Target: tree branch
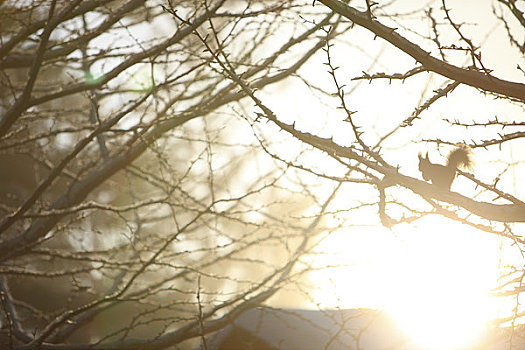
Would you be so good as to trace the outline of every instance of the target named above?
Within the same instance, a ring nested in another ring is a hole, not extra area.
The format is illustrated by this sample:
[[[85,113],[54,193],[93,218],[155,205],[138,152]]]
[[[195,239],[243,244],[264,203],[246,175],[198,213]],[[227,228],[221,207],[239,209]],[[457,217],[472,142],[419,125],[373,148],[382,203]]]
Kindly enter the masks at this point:
[[[525,84],[503,80],[481,72],[466,69],[458,67],[433,57],[418,46],[397,33],[395,28],[391,28],[384,25],[369,16],[366,12],[362,12],[338,0],[318,0],[322,3],[337,13],[347,18],[353,22],[369,30],[412,57],[418,62],[422,64],[424,68],[461,83],[490,92],[514,98],[525,102]]]

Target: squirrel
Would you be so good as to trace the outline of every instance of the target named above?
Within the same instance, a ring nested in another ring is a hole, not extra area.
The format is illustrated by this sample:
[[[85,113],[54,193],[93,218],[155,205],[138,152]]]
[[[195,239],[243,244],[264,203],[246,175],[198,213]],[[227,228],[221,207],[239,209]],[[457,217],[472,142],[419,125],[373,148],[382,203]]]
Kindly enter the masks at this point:
[[[423,178],[427,181],[431,181],[433,184],[443,188],[450,189],[452,183],[456,175],[456,171],[460,165],[466,168],[470,168],[472,165],[472,161],[469,147],[464,146],[460,146],[450,152],[447,157],[447,164],[445,165],[431,163],[428,157],[428,151],[425,158],[423,158],[420,152],[418,156],[419,160],[419,170],[421,171]]]

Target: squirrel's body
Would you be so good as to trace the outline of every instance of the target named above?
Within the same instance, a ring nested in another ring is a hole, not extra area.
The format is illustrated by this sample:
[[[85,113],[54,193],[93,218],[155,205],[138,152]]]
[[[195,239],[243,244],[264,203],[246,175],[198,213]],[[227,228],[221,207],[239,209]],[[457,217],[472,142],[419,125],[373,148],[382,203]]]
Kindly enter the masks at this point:
[[[421,172],[423,177],[426,181],[430,181],[437,186],[449,189],[456,175],[457,170],[460,165],[467,168],[471,166],[472,161],[471,161],[469,149],[465,147],[458,147],[450,152],[447,158],[447,164],[445,165],[431,163],[428,157],[428,152],[424,159],[420,153],[419,156],[419,169]]]

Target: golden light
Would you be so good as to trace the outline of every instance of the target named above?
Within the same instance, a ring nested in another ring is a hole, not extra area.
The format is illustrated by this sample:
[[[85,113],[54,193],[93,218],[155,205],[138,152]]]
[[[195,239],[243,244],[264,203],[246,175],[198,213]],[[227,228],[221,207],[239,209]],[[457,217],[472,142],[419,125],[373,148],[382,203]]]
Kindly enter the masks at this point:
[[[399,227],[393,232],[380,227],[359,227],[349,230],[336,232],[320,245],[323,258],[316,257],[316,265],[334,266],[341,265],[312,275],[313,281],[318,287],[315,297],[321,307],[358,308],[366,307],[381,309],[388,312],[408,338],[408,343],[415,348],[434,349],[467,349],[482,341],[489,321],[498,316],[502,303],[490,293],[496,287],[499,271],[501,240],[497,237],[436,216],[428,217],[416,224]]]
[[[411,238],[415,240],[400,267],[404,272],[397,274],[398,282],[389,295],[385,307],[414,343],[428,349],[463,349],[481,338],[489,321],[496,316],[497,307],[495,298],[490,296],[490,291],[497,279],[497,272],[489,262],[496,262],[491,257],[490,249],[468,249],[469,242],[462,239],[452,240],[444,245],[442,240],[432,240],[431,244],[436,245],[433,249],[418,238]],[[444,234],[436,230],[435,235]],[[460,236],[462,232],[454,232]],[[459,247],[467,248],[460,251]],[[437,224],[437,228],[443,227]]]

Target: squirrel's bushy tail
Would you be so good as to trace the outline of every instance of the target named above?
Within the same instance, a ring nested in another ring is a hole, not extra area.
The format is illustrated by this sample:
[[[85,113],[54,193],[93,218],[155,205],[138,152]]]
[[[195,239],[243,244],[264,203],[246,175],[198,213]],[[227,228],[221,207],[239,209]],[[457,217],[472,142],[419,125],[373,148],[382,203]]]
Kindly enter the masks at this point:
[[[460,146],[455,149],[451,151],[447,158],[447,166],[451,168],[457,168],[461,166],[468,169],[472,167],[472,161],[470,148],[466,146]]]

